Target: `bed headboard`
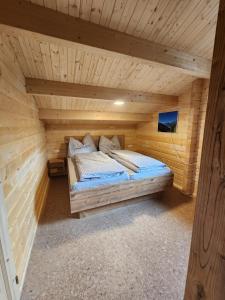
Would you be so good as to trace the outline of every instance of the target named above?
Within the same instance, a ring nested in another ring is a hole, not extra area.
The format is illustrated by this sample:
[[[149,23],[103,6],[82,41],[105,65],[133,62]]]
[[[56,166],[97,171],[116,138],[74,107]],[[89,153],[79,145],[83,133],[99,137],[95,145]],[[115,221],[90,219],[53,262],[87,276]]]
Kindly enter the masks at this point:
[[[68,145],[70,137],[74,137],[73,138],[78,140],[82,142],[82,140],[84,136],[65,136],[64,139],[65,144]],[[124,149],[125,145],[125,136],[123,135],[117,135],[119,139],[120,143],[122,149]],[[98,147],[100,136],[95,135],[91,135],[94,141],[97,148],[98,148]],[[114,136],[111,135],[103,135],[106,137],[110,139]]]

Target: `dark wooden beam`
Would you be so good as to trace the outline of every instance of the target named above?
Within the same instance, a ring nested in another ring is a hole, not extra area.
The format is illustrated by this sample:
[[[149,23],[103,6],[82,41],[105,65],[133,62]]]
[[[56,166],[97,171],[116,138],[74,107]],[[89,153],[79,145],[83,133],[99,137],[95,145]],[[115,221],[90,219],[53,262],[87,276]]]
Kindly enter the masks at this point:
[[[26,78],[26,87],[27,93],[35,95],[46,95],[55,96],[74,97],[92,99],[114,100],[122,100],[126,102],[145,103],[155,105],[176,106],[178,103],[178,96],[172,96],[135,91],[122,89],[103,87],[87,85],[84,85],[72,83],[55,81],[39,79],[30,78]]]
[[[5,1],[0,1],[0,23],[9,26],[56,38],[81,44],[126,55],[148,61],[170,66],[183,72],[198,77],[208,78],[210,75],[211,63],[209,60],[178,50],[145,40],[95,24],[76,18],[67,15],[29,2],[24,0],[9,0]]]
[[[199,184],[196,203],[196,208],[190,257],[185,295],[185,300],[207,300],[225,300],[225,92],[223,88],[225,80],[225,0],[221,0],[220,4],[214,51],[213,60],[212,71],[210,83],[208,104],[205,125],[205,129],[199,180]]]

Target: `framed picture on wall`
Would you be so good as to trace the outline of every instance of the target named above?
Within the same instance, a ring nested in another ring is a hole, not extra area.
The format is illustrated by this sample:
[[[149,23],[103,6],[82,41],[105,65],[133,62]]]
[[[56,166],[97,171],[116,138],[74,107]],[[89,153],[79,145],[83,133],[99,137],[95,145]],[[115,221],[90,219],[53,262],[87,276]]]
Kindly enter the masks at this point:
[[[175,133],[177,128],[178,112],[179,111],[171,111],[173,112],[169,112],[159,113],[158,118],[158,131],[161,132],[168,132]]]

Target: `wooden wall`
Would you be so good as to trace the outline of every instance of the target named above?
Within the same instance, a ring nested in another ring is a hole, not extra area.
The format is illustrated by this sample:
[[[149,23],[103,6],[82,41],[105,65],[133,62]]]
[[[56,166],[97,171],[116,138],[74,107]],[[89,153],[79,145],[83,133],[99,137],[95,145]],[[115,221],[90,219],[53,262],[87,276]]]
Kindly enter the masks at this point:
[[[187,116],[185,109],[185,103],[190,99],[190,94],[189,92],[179,98],[179,105],[177,109],[179,110],[179,127],[176,133],[168,133],[158,132],[158,112],[154,113],[150,122],[145,124],[139,125],[137,131],[137,145],[138,151],[151,156],[164,162],[174,171],[174,185],[180,189],[182,189],[183,179],[185,164],[185,150],[186,144]]]
[[[138,125],[137,132],[137,149],[141,152],[150,155],[167,163],[174,172],[174,185],[185,193],[188,194],[193,194],[197,187],[198,177],[198,171],[200,163],[202,141],[202,137],[204,129],[205,110],[207,102],[208,90],[208,81],[199,79],[192,83],[191,89],[179,97],[179,103],[177,109],[179,112],[179,117],[177,131],[176,133],[168,133],[158,132],[158,112],[153,114],[150,122],[145,124]]]
[[[17,63],[14,56],[10,51],[7,44],[0,35],[0,177],[3,184],[4,194],[8,216],[9,229],[16,269],[21,287],[23,281],[30,253],[35,235],[37,224],[44,201],[48,184],[48,177],[46,167],[46,145],[45,130],[43,125],[38,118],[38,110],[33,97],[25,95],[24,78]]]
[[[66,152],[66,146],[64,142],[64,136],[84,136],[88,132],[93,135],[125,135],[125,147],[132,150],[136,150],[135,145],[136,139],[135,141],[136,127],[133,125],[119,124],[115,125],[99,124],[94,124],[87,125],[71,124],[50,124],[46,125],[47,144],[48,158],[55,158],[66,157],[67,153]]]
[[[209,88],[209,80],[204,80],[203,85],[202,95],[200,109],[198,117],[198,123],[199,129],[197,133],[196,155],[196,165],[194,177],[194,185],[193,194],[195,195],[197,194],[197,190],[199,177],[199,173],[201,160],[202,148],[203,143],[203,139],[205,124],[206,112],[208,100]]]

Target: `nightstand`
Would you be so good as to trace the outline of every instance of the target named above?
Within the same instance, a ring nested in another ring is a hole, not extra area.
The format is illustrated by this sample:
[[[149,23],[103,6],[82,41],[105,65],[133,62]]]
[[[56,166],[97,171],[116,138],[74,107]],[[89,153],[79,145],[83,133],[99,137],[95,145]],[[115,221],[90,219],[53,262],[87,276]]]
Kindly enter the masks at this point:
[[[62,176],[66,175],[66,167],[65,160],[63,159],[52,159],[48,160],[48,173],[50,177],[57,176]]]

